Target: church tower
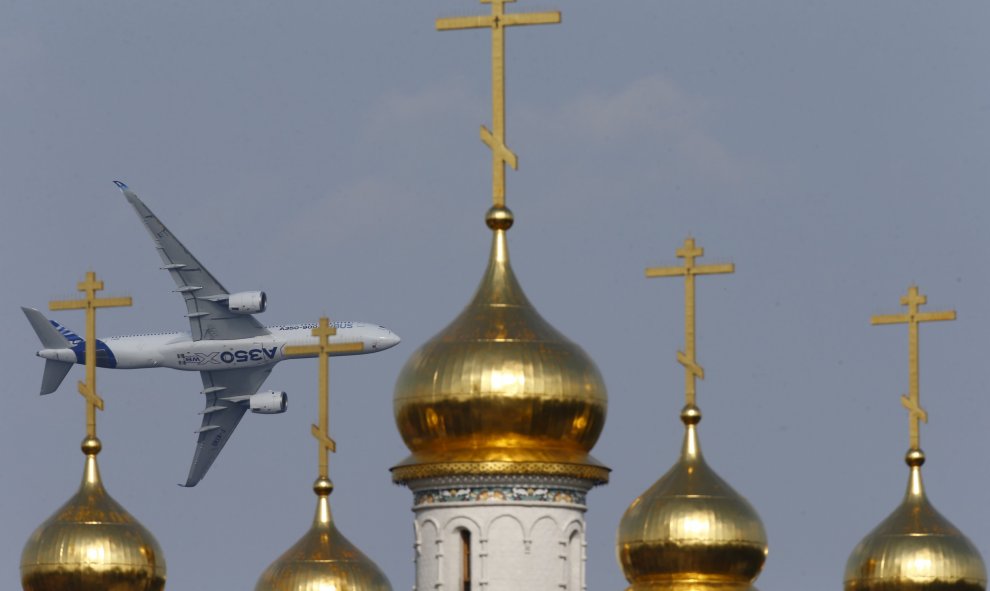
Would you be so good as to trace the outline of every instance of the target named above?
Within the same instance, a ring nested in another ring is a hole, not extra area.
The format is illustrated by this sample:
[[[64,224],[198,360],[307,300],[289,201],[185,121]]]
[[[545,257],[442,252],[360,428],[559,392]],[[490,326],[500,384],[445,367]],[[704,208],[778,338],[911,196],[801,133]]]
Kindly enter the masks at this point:
[[[505,205],[505,164],[516,167],[516,156],[505,144],[504,93],[504,30],[506,26],[559,23],[560,13],[505,13],[504,4],[514,0],[481,0],[491,6],[491,15],[437,20],[437,29],[490,28],[493,46],[493,130],[482,127],[481,140],[493,150],[493,205],[484,219],[493,236],[488,264],[476,293],[461,314],[411,356],[398,377],[393,401],[397,426],[411,455],[392,469],[394,482],[410,487],[414,495],[416,588],[420,591],[582,591],[585,587],[585,526],[586,494],[592,487],[607,482],[609,470],[589,455],[603,428],[608,397],[601,375],[588,355],[544,320],[526,297],[510,265],[507,236],[515,217]]]

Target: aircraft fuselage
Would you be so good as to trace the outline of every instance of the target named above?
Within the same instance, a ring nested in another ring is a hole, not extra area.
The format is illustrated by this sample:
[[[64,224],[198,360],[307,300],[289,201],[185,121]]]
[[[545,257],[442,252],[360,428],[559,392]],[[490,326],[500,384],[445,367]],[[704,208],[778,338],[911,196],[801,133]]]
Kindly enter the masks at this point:
[[[97,340],[97,365],[105,368],[132,369],[162,367],[191,371],[212,371],[273,365],[287,358],[284,353],[285,346],[316,345],[318,340],[310,334],[315,324],[279,325],[266,327],[270,333],[248,339],[224,340],[192,340],[189,333],[177,332],[111,337]],[[382,351],[399,343],[399,337],[386,328],[373,324],[353,322],[333,322],[338,334],[330,337],[330,345],[362,343],[362,350],[352,352],[338,352],[333,355],[348,355]],[[41,358],[83,364],[85,359],[85,342],[70,340],[71,348],[59,349],[43,349],[36,354]],[[315,357],[315,355],[295,355],[291,358]]]

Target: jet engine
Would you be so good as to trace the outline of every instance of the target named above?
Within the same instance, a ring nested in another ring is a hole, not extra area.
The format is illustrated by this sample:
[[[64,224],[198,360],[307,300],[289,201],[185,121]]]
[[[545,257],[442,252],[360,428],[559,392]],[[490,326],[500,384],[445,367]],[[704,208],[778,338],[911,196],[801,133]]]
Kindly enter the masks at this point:
[[[277,391],[269,390],[256,393],[249,398],[249,408],[253,413],[264,414],[277,414],[284,413],[287,409],[287,394],[283,391]]]
[[[267,305],[267,297],[264,291],[248,291],[231,294],[228,299],[228,307],[230,311],[239,314],[255,314],[265,312]]]

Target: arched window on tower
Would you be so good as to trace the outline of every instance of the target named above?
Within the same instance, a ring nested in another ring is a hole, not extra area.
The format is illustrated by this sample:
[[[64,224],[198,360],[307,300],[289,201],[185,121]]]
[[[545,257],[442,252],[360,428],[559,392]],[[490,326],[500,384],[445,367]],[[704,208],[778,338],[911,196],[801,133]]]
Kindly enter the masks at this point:
[[[570,536],[568,542],[568,547],[567,558],[569,574],[566,587],[568,591],[584,591],[582,577],[584,568],[583,561],[583,557],[582,540],[579,531],[575,530]]]
[[[466,529],[460,529],[461,549],[460,587],[459,591],[471,591],[471,582],[472,578],[471,567],[471,533]]]

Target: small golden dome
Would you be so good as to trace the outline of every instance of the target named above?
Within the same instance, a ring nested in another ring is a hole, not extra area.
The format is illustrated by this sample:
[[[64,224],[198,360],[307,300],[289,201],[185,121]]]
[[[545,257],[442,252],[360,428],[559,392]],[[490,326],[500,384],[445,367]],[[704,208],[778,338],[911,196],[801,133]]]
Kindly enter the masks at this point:
[[[620,523],[617,539],[618,560],[630,585],[628,591],[743,591],[753,589],[751,585],[762,569],[768,550],[766,534],[761,521],[752,506],[709,467],[702,456],[696,429],[702,415],[695,406],[687,406],[681,414],[686,429],[681,455],[677,463],[653,485],[630,505]]]
[[[86,438],[81,446],[86,456],[84,473],[79,490],[31,535],[22,552],[21,561],[22,586],[25,591],[103,591],[109,589],[116,591],[159,591],[165,587],[166,567],[163,553],[154,537],[106,492],[101,481],[96,456],[102,448],[97,438]]]
[[[901,504],[857,545],[847,562],[844,578],[844,590],[849,591],[985,591],[987,582],[986,568],[980,553],[964,535],[932,506],[924,491],[921,474],[924,456],[918,449],[908,453],[910,472],[907,492]]]
[[[489,265],[472,300],[453,322],[414,353],[403,368],[395,387],[394,408],[397,427],[412,455],[392,469],[395,482],[453,474],[539,473],[578,477],[603,483],[608,480],[608,470],[589,455],[603,428],[607,404],[606,388],[597,367],[584,351],[547,323],[529,303],[510,266],[506,235],[514,220],[508,208],[491,208],[485,221],[494,233]]]
[[[329,479],[318,479],[314,485],[314,491],[318,497],[317,510],[311,529],[294,545],[267,568],[258,581],[254,591],[391,591],[391,587],[386,577],[378,567],[339,532],[333,521],[328,499],[333,487]]]

